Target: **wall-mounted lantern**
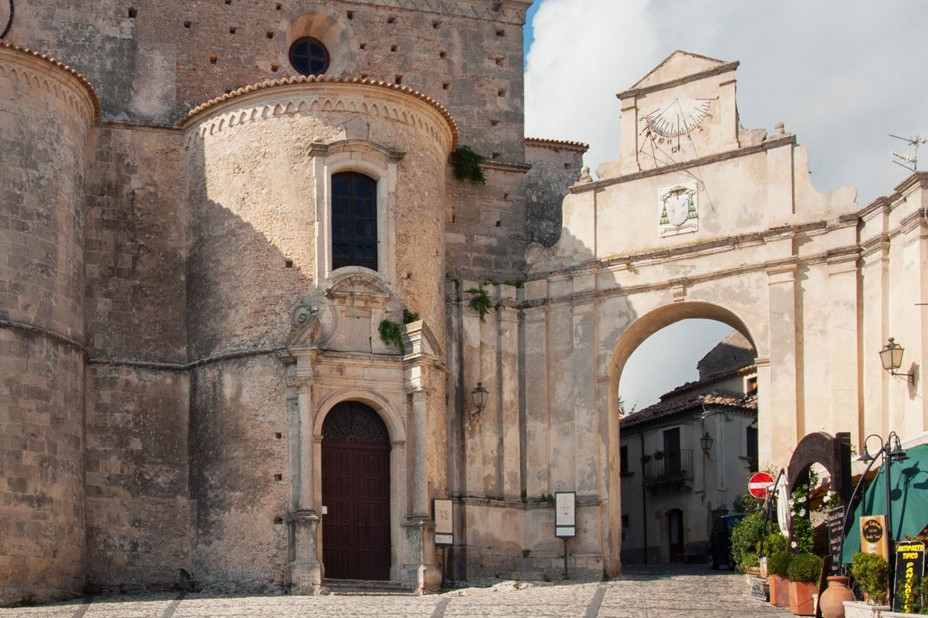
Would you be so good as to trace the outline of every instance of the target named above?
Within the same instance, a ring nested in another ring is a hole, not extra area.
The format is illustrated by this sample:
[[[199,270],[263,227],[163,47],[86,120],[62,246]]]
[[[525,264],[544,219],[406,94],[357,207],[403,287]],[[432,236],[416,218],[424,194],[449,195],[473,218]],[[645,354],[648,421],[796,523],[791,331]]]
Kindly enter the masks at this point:
[[[894,376],[906,376],[914,385],[914,372],[906,373],[896,372],[901,367],[904,350],[902,346],[895,342],[894,338],[890,337],[887,344],[883,347],[879,353],[883,369],[887,371]]]
[[[474,416],[478,416],[482,411],[485,408],[488,394],[487,389],[478,381],[477,387],[471,392],[473,404],[475,411],[470,415]]]
[[[700,444],[703,451],[706,456],[709,456],[714,440],[707,430],[700,439]]]

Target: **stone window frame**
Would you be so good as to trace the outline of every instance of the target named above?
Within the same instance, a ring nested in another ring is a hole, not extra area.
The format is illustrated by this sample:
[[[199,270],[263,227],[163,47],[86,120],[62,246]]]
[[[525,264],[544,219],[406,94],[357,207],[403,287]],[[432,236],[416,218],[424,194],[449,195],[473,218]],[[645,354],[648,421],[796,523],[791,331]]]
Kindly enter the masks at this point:
[[[366,140],[358,139],[346,139],[327,144],[315,143],[309,147],[310,164],[315,182],[315,231],[316,279],[322,281],[329,279],[335,271],[332,267],[332,232],[331,223],[332,177],[337,173],[354,171],[368,176],[376,181],[377,235],[377,256],[378,266],[376,272],[362,266],[348,266],[337,269],[340,274],[355,271],[375,274],[391,284],[395,281],[396,255],[396,209],[397,165],[405,154]]]

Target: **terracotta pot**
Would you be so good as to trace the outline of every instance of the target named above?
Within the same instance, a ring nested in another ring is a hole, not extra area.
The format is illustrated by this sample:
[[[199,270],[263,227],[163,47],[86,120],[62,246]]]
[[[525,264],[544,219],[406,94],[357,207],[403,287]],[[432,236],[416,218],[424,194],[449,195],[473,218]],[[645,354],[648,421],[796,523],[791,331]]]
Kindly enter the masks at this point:
[[[823,592],[819,601],[819,605],[823,618],[844,618],[845,614],[844,601],[852,601],[856,600],[855,596],[848,586],[849,577],[844,576],[827,576],[828,585],[825,591]]]
[[[813,583],[789,581],[789,604],[791,613],[795,615],[806,616],[815,616],[815,605],[813,595],[817,594],[818,586]]]
[[[778,607],[788,607],[790,603],[789,600],[789,580],[784,576],[770,574],[768,579],[770,588],[770,603]]]

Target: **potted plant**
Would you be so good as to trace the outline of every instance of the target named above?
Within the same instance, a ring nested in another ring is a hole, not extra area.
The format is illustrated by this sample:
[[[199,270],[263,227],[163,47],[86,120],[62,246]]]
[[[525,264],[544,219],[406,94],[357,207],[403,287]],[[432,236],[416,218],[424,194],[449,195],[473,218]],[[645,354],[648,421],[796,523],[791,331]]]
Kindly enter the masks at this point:
[[[662,450],[658,450],[654,452],[654,458],[657,462],[658,461],[662,460],[664,457],[664,453]]]
[[[794,555],[790,561],[787,570],[787,575],[790,582],[789,591],[790,611],[795,615],[810,616],[815,614],[815,606],[813,596],[817,593],[822,567],[822,559],[812,553],[800,553]]]
[[[770,590],[770,602],[778,607],[789,607],[789,589],[788,568],[794,554],[792,554],[785,550],[781,550],[770,554],[767,559],[767,567]]]
[[[863,595],[866,602],[870,605],[885,605],[887,598],[888,562],[877,554],[859,552],[852,557],[851,572],[856,586]]]

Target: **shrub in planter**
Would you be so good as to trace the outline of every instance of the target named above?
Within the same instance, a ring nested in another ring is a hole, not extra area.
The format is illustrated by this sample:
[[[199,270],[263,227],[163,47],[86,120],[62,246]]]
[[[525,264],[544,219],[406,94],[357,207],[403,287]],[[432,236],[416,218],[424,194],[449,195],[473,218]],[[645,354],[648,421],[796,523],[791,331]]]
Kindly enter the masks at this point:
[[[790,611],[796,615],[815,615],[815,610],[813,596],[818,590],[818,582],[821,574],[822,560],[817,555],[806,553],[801,553],[793,556],[787,568],[787,575],[790,581]]]
[[[888,563],[881,557],[875,554],[859,552],[852,558],[851,571],[856,586],[869,604],[884,604],[887,596]]]
[[[787,577],[787,571],[793,555],[787,551],[783,550],[769,554],[767,560],[768,579],[770,587],[770,602],[779,607],[785,607],[789,606],[789,581]]]
[[[791,582],[813,583],[817,584],[821,573],[822,563],[822,559],[814,554],[802,553],[793,556],[788,565],[787,570],[787,576]]]

